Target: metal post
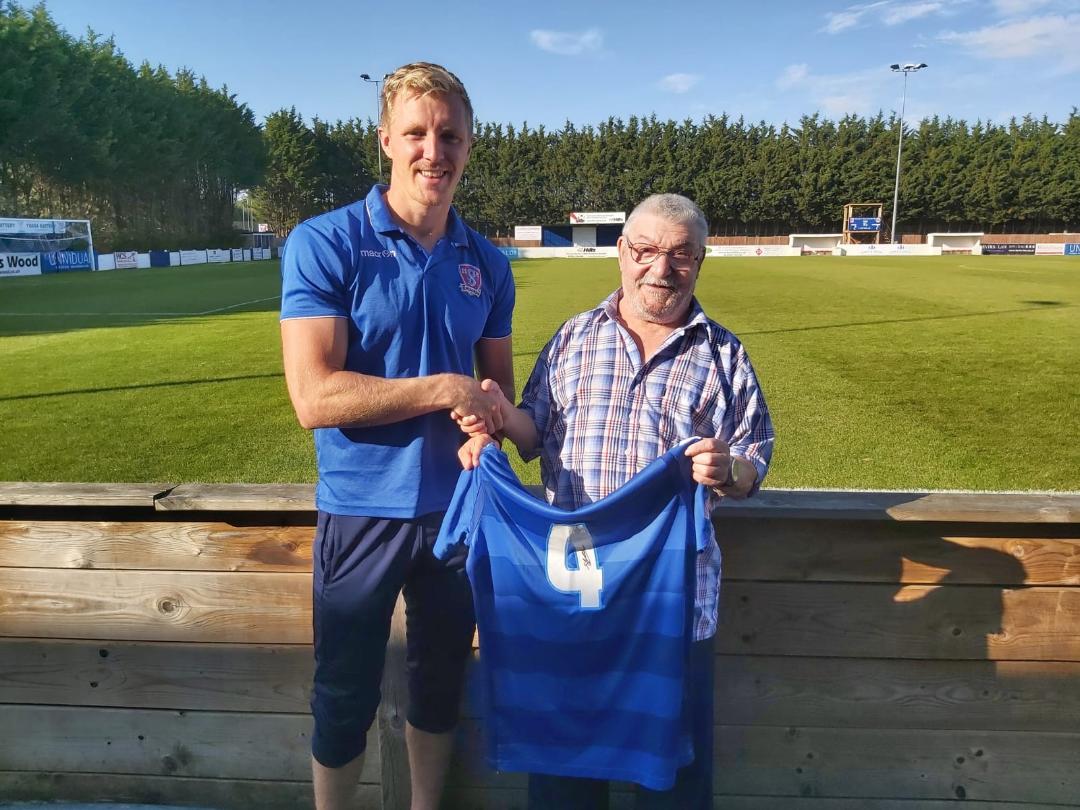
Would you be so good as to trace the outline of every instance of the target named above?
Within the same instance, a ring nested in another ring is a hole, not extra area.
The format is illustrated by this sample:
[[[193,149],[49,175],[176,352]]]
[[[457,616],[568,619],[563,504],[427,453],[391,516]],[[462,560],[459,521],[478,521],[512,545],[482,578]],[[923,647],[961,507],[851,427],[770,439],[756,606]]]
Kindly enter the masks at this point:
[[[894,193],[892,212],[891,239],[892,244],[897,244],[896,226],[898,209],[898,199],[901,165],[904,119],[906,108],[906,90],[908,75],[928,66],[924,63],[916,64],[908,63],[903,65],[894,64],[889,67],[895,72],[903,72],[904,79],[901,114],[900,112],[898,147],[895,176]]]
[[[376,92],[376,117],[377,127],[380,122],[381,114],[381,92],[380,88],[382,81],[381,79],[373,79],[367,74],[361,74],[361,77],[365,82],[374,83]],[[376,146],[377,150],[378,168],[378,180],[381,181],[383,176],[382,169],[381,153],[382,153],[381,145],[378,141],[378,133]]]

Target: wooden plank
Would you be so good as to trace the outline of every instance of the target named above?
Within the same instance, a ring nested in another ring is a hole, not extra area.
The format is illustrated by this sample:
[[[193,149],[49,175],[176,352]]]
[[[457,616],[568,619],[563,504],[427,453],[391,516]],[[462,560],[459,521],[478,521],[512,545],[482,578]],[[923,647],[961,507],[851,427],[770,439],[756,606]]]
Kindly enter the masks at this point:
[[[780,796],[915,799],[1053,803],[1073,805],[1080,793],[1080,734],[1016,732],[720,726],[716,731],[715,789],[719,794]]]
[[[762,489],[755,497],[745,501],[724,500],[714,514],[714,521],[735,517],[760,517],[814,519],[858,519],[862,520],[1012,523],[1080,523],[1080,493],[906,492]]]
[[[210,510],[215,511],[315,511],[314,486],[306,484],[181,484],[156,501],[156,509],[164,511]]]
[[[184,643],[0,639],[0,695],[5,703],[254,712],[307,713],[313,666],[311,648],[305,645],[280,646]]]
[[[880,584],[812,584],[731,582],[722,586],[717,648],[724,653],[774,655],[985,660],[1080,661],[1080,588],[1039,587],[1010,589],[985,586],[892,586]]]
[[[102,708],[0,705],[0,728],[20,730],[18,734],[0,734],[0,762],[7,771],[44,771],[154,775],[176,777],[302,781],[310,780],[310,716],[295,714],[254,714],[234,712],[196,712]],[[374,733],[369,735],[369,750],[360,781],[374,783],[379,779],[380,765]]]
[[[154,499],[168,492],[173,485],[161,483],[120,483],[0,482],[0,506],[113,507],[123,506],[154,507]]]
[[[231,571],[276,571],[311,572],[313,529],[309,526],[282,526],[236,525],[222,522],[37,521],[10,520],[0,522],[0,567],[103,569]]]
[[[13,801],[47,801],[111,802],[188,805],[225,810],[314,810],[311,782],[307,781],[278,781],[228,780],[118,774],[91,774],[48,772],[22,772],[0,771],[0,798]],[[361,810],[376,810],[380,807],[378,785],[360,785],[357,808]]]
[[[723,553],[725,579],[842,582],[901,582],[912,584],[1080,585],[1080,534],[1064,537],[1039,536],[1049,527],[1008,525],[1001,537],[986,533],[987,525],[965,526],[972,534],[945,533],[948,523],[888,523],[860,521],[828,521],[750,519],[718,522],[718,540]]]
[[[742,796],[720,795],[714,797],[713,807],[717,810],[957,810],[957,801],[867,799],[782,797],[778,796]],[[447,810],[527,810],[527,790],[523,788],[494,788],[459,787],[447,789],[442,806]],[[977,810],[1061,810],[1062,805],[1024,802],[979,802]],[[610,796],[610,810],[633,810],[636,806],[635,792],[613,784]]]
[[[769,796],[761,797],[733,796],[725,795],[714,797],[714,807],[718,810],[958,810],[958,802],[952,801],[863,798],[812,798]],[[1061,810],[1062,804],[1033,803],[1025,801],[1011,802],[978,802],[976,810]]]
[[[825,728],[719,725],[715,730],[714,790],[719,796],[952,800],[1070,804],[1080,794],[1080,733],[1067,733]],[[471,719],[462,724],[459,747],[447,781],[453,791],[471,787],[504,790],[521,789],[526,784],[523,774],[491,773],[482,762],[480,725]]]
[[[404,597],[399,593],[391,622],[391,631],[388,643],[381,687],[382,697],[377,715],[377,726],[382,767],[381,773],[382,807],[388,810],[404,810],[411,806],[411,784],[405,728],[408,705],[406,659],[406,626]]]
[[[0,636],[43,638],[84,638],[125,640],[284,644],[309,644],[311,640],[311,577],[306,574],[264,573],[122,572],[85,570],[69,571],[50,569],[0,569]]]
[[[721,655],[716,660],[715,718],[717,723],[749,725],[933,729],[951,728],[975,730],[1071,731],[1080,727],[1080,662],[945,661],[882,659],[854,659]]]

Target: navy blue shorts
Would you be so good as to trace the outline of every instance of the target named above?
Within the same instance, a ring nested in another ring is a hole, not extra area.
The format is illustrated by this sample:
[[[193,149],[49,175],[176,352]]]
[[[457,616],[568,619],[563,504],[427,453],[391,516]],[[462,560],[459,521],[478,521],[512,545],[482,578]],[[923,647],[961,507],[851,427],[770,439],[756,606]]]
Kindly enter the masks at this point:
[[[315,724],[311,754],[324,767],[341,767],[362,753],[381,697],[380,686],[392,616],[399,591],[404,593],[406,605],[406,662],[409,696],[408,723],[431,734],[452,731],[458,720],[465,666],[469,658],[475,625],[471,593],[464,568],[465,551],[443,562],[435,558],[432,552],[444,514],[435,513],[408,520],[333,515],[319,511],[314,547],[313,613],[315,669],[311,706]]]

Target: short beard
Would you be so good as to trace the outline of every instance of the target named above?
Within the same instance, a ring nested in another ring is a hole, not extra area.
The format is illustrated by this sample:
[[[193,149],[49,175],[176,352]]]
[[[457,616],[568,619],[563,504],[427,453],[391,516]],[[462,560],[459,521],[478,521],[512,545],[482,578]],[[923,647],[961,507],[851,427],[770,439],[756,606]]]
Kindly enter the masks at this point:
[[[678,320],[684,313],[685,307],[680,305],[685,304],[685,299],[677,290],[676,286],[663,281],[656,281],[650,282],[676,292],[659,310],[651,310],[646,308],[644,296],[648,293],[642,293],[641,289],[646,283],[650,283],[644,279],[637,284],[636,294],[630,302],[632,308],[641,319],[647,322],[666,325]]]

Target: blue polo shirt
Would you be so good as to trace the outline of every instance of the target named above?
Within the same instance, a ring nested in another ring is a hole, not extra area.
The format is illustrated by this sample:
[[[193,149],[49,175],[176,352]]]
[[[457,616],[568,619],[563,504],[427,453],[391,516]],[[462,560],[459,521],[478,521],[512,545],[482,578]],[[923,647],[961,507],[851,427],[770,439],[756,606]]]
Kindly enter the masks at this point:
[[[448,372],[474,375],[473,352],[478,339],[509,337],[515,294],[509,260],[450,210],[447,232],[430,254],[394,223],[383,196],[386,186],[375,186],[366,199],[308,220],[292,230],[282,254],[282,319],[336,317],[348,320],[347,370],[385,378],[408,378]],[[444,410],[384,426],[316,429],[314,435],[319,478],[316,490],[316,507],[333,514],[401,518],[410,518],[447,508],[461,469],[456,454],[463,435]]]

